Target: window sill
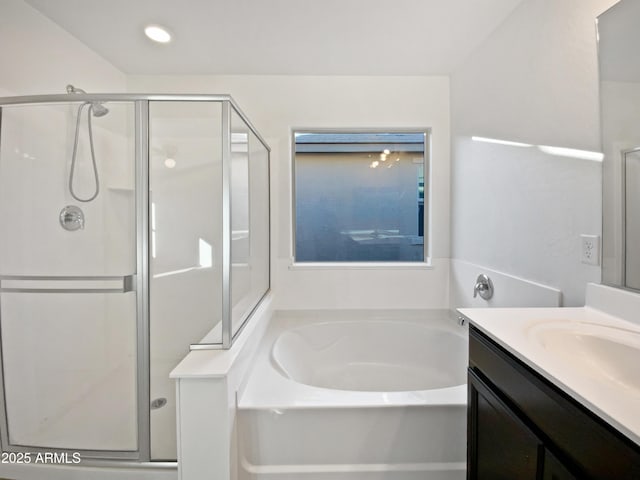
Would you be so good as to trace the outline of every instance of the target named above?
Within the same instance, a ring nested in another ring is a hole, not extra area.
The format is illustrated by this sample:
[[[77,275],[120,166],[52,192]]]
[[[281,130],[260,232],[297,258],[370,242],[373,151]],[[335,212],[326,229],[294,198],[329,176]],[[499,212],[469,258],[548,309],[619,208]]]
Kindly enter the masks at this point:
[[[289,270],[431,270],[435,268],[429,259],[424,262],[292,262],[289,265]]]

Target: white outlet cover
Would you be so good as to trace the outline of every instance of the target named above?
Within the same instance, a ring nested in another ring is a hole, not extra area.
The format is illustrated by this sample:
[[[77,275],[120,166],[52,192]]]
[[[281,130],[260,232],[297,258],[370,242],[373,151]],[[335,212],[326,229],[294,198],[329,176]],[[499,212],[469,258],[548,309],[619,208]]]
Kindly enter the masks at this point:
[[[581,262],[585,264],[597,266],[600,265],[600,235],[590,235],[584,234],[580,236],[581,242]]]

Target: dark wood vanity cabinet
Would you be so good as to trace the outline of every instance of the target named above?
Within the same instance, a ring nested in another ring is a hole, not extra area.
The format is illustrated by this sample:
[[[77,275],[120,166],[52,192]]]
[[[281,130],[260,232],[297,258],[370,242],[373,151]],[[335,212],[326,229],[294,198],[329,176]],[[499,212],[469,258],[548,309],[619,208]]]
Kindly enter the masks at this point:
[[[469,387],[468,426],[468,480],[511,480],[640,479],[640,447],[625,437],[501,347],[477,329],[470,326],[468,383]]]

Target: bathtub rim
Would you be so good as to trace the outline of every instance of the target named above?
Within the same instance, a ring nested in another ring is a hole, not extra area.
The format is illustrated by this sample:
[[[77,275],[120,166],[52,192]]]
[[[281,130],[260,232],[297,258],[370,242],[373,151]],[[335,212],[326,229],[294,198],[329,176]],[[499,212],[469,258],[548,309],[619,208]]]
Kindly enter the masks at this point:
[[[377,392],[330,389],[303,384],[287,378],[277,371],[271,361],[271,353],[274,344],[284,330],[315,323],[328,322],[339,322],[370,319],[375,320],[386,319],[392,321],[426,324],[467,336],[468,327],[457,324],[457,317],[453,311],[444,309],[408,310],[395,310],[277,310],[270,321],[248,376],[237,396],[237,406],[242,409],[273,409],[360,408],[422,406],[467,406],[467,382],[454,386],[435,389],[411,391]]]

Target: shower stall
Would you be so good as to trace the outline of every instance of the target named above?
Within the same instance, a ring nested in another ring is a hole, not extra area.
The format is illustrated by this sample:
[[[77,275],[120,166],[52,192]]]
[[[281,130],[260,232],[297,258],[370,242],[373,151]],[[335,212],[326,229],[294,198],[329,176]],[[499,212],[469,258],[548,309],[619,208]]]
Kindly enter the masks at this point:
[[[269,148],[229,95],[199,95],[90,94],[69,85],[67,94],[0,98],[0,391],[0,441],[4,452],[78,452],[85,458],[140,461],[176,459],[175,388],[168,374],[191,349],[228,348],[270,287],[269,238]]]

